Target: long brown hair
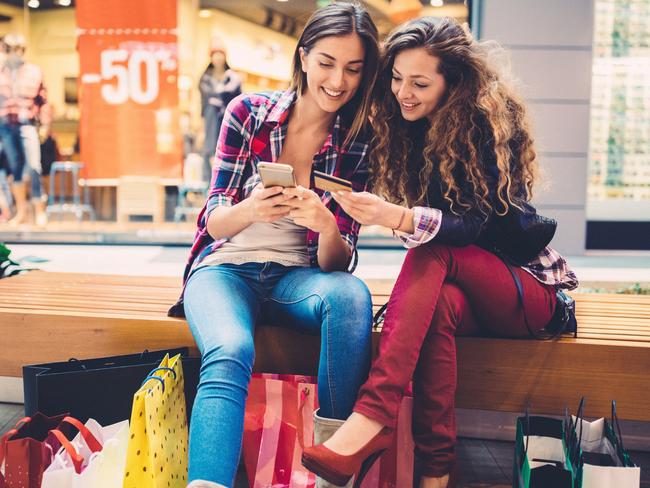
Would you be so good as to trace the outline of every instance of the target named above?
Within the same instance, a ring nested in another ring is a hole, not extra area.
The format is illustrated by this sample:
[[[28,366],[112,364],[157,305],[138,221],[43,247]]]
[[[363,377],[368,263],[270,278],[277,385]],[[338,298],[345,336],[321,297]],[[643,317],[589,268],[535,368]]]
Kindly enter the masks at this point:
[[[484,46],[477,42],[453,19],[420,18],[402,25],[392,32],[385,43],[372,116],[374,134],[371,155],[371,168],[375,191],[397,203],[410,205],[425,204],[432,178],[439,178],[443,196],[454,213],[460,214],[477,207],[487,217],[494,211],[500,215],[505,214],[510,206],[530,200],[537,167],[536,156],[523,102],[488,61]],[[428,119],[414,124],[402,118],[397,100],[391,90],[392,70],[396,55],[405,49],[422,48],[439,59],[438,71],[445,79],[446,91],[438,106]],[[413,138],[408,135],[418,125],[425,124],[422,157],[413,154]],[[495,158],[498,171],[497,188],[489,188],[487,179],[489,171],[485,164],[486,151]]]
[[[342,36],[355,33],[359,36],[364,46],[365,54],[364,58],[362,78],[354,97],[341,109],[348,125],[348,132],[344,144],[346,145],[353,141],[367,124],[371,108],[373,88],[376,80],[379,62],[379,50],[378,31],[368,12],[359,4],[351,2],[336,2],[320,8],[314,12],[307,22],[296,47],[293,58],[291,88],[300,96],[306,88],[307,84],[306,74],[301,69],[300,51],[302,47],[307,53],[321,39],[332,36]]]

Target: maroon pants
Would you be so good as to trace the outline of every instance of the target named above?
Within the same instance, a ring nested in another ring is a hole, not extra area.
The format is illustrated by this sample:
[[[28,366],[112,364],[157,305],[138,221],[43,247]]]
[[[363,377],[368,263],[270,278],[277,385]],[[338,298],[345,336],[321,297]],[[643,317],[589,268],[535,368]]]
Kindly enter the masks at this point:
[[[457,381],[455,336],[482,334],[511,337],[527,337],[529,333],[525,325],[514,280],[506,266],[497,256],[476,246],[458,247],[431,243],[409,250],[389,301],[379,346],[379,354],[374,362],[368,379],[361,389],[354,410],[388,426],[394,426],[404,392],[412,379],[414,396],[413,431],[417,457],[423,476],[441,476],[449,472],[455,462],[456,424],[454,404]],[[555,288],[538,281],[523,269],[515,268],[524,288],[526,315],[532,329],[539,330],[548,323],[555,310]]]

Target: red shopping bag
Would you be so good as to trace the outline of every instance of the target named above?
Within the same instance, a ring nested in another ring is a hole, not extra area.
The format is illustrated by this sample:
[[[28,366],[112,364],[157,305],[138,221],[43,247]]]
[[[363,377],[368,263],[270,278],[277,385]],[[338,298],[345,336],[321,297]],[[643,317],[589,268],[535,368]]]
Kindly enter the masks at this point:
[[[405,396],[401,403],[398,418],[396,435],[392,444],[382,455],[367,474],[362,483],[360,488],[412,488],[414,463],[414,443],[411,431],[413,402],[412,396]]]
[[[313,444],[313,413],[318,408],[315,378],[307,376],[264,374],[254,374],[250,383],[244,423],[243,450],[244,463],[251,488],[314,488],[316,477],[301,465],[302,446]]]
[[[17,424],[15,428],[6,433],[0,440],[0,469],[4,465],[4,470],[0,472],[0,488],[40,488],[43,471],[48,467],[60,445],[59,440],[48,432],[58,427],[67,414],[49,417],[37,412],[34,416],[21,419]]]

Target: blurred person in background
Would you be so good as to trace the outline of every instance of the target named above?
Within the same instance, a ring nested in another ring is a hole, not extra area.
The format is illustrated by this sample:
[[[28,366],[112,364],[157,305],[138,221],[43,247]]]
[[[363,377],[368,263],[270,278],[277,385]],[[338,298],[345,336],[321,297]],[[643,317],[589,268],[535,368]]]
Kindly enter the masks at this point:
[[[0,148],[0,223],[8,222],[11,216],[11,208],[13,205],[13,200],[8,180],[9,168],[6,155]]]
[[[368,119],[379,54],[377,29],[366,10],[355,4],[337,2],[318,9],[308,21],[294,53],[292,81],[290,90],[239,96],[228,105],[216,147],[216,161],[207,203],[199,216],[197,232],[186,270],[183,295],[169,313],[173,316],[185,315],[202,356],[200,381],[190,424],[189,475],[190,488],[232,486],[240,456],[246,396],[254,362],[254,328],[258,321],[286,326],[322,337],[318,377],[319,412],[315,424],[316,436],[349,417],[359,387],[366,378],[370,362],[372,309],[371,296],[364,282],[347,272],[355,251],[359,227],[327,193],[312,188],[314,169],[350,180],[357,191],[364,191],[367,181]],[[259,160],[292,165],[296,188],[263,187],[257,167]]]
[[[454,487],[456,430],[454,403],[456,388],[456,335],[485,334],[508,337],[530,337],[550,325],[555,313],[557,288],[574,289],[578,281],[562,256],[547,246],[529,262],[509,267],[495,252],[495,227],[509,212],[517,215],[531,198],[538,163],[523,103],[491,60],[489,45],[478,43],[453,19],[420,18],[398,27],[388,38],[384,46],[372,121],[374,132],[370,161],[374,194],[337,192],[334,196],[348,214],[363,225],[381,225],[399,232],[400,241],[409,249],[387,307],[378,354],[349,419],[326,443],[306,449],[302,457],[316,473],[334,482],[365,472],[380,453],[392,442],[399,406],[409,382],[414,381],[413,433],[420,488]],[[524,289],[520,298],[514,276]]]
[[[29,174],[31,181],[31,196],[34,206],[37,225],[44,226],[47,222],[44,196],[42,190],[39,131],[48,132],[51,118],[42,71],[38,66],[24,61],[26,42],[24,36],[17,34],[8,34],[3,38],[2,45],[6,58],[0,70],[0,140],[7,157],[11,174],[13,178],[12,187],[17,212],[9,224],[16,225],[27,222],[27,190],[24,180],[25,173]]]
[[[48,125],[39,130],[42,173],[41,177],[43,186],[47,190],[49,187],[50,170],[53,163],[61,160],[61,158],[57,142]]]
[[[219,133],[227,105],[233,99],[241,93],[242,81],[240,75],[230,69],[226,57],[226,49],[220,39],[215,37],[211,40],[210,61],[200,79],[199,86],[201,97],[201,113],[204,123],[203,155],[205,163],[203,176],[205,181],[209,182],[212,172],[212,163]]]

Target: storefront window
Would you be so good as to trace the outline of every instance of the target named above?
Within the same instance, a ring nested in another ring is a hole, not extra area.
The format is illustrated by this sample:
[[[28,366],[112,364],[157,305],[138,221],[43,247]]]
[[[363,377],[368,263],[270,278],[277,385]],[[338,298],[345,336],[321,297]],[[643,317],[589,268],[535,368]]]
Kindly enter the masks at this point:
[[[40,136],[41,148],[40,174],[26,170],[24,186],[17,185],[6,162],[0,164],[0,241],[139,243],[190,243],[193,237],[196,217],[205,199],[222,106],[239,91],[248,92],[283,89],[288,86],[293,51],[304,22],[316,7],[329,2],[265,2],[257,0],[244,4],[217,0],[160,0],[154,10],[148,9],[149,2],[112,0],[108,9],[102,0],[13,0],[0,3],[0,14],[9,20],[0,24],[6,58],[17,33],[24,60],[41,76],[47,105],[37,91],[33,92],[34,110],[28,122]],[[469,18],[467,0],[394,0],[390,2],[368,2],[367,6],[383,35],[405,19],[425,15],[450,16],[464,22]],[[229,93],[200,91],[201,79],[208,88],[227,83],[230,78],[219,75],[223,61],[241,84]],[[25,166],[39,168],[34,159]]]
[[[595,0],[595,28],[592,97],[589,181],[588,190],[588,220],[594,222],[650,222],[650,69],[650,3],[646,0]],[[590,227],[590,233],[606,230],[601,226]],[[620,243],[620,247],[634,248],[634,243]]]

